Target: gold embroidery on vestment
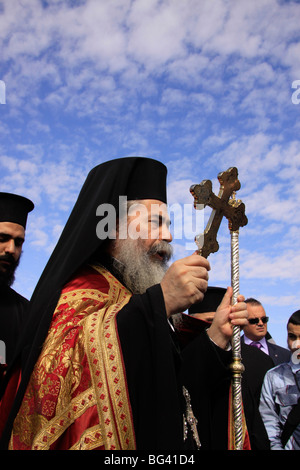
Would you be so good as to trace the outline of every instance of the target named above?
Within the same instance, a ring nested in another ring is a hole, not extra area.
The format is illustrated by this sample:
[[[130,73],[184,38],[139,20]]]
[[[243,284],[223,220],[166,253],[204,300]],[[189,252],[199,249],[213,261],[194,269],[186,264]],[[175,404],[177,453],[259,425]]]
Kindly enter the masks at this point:
[[[42,352],[35,366],[19,412],[15,420],[10,445],[12,449],[15,436],[24,445],[33,449],[48,449],[69,427],[92,406],[97,405],[99,424],[85,430],[71,448],[92,448],[104,446],[105,449],[135,449],[135,443],[130,404],[127,390],[126,379],[116,329],[116,314],[130,299],[131,293],[125,288],[103,267],[93,266],[109,283],[109,293],[105,294],[95,289],[80,289],[62,294],[55,310],[50,330],[43,346]],[[83,371],[87,359],[89,368],[85,370],[84,383],[82,385]],[[80,387],[87,387],[81,394]]]
[[[103,442],[101,434],[99,430],[99,426],[95,426],[93,427],[88,429],[83,432],[81,436],[79,441],[70,448],[70,450],[92,450],[98,447],[103,445]]]
[[[130,425],[131,413],[127,391],[126,382],[124,382],[123,369],[123,365],[121,357],[118,353],[119,344],[115,326],[117,312],[124,307],[129,300],[131,296],[130,292],[126,289],[108,272],[101,267],[93,267],[102,274],[108,281],[110,285],[109,298],[109,306],[101,317],[95,314],[88,319],[91,334],[88,342],[86,348],[89,358],[90,366],[93,371],[92,375],[94,382],[94,389],[98,391],[98,395],[97,400],[99,419],[105,423],[105,433],[102,437],[106,443],[105,449],[134,449],[135,445],[134,436]],[[107,384],[105,380],[104,371],[108,372],[106,377]]]

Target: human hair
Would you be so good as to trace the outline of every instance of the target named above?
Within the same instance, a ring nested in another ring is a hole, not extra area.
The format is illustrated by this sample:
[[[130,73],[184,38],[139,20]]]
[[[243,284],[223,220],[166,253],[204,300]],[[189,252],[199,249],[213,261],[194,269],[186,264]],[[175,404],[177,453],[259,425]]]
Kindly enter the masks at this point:
[[[260,306],[262,305],[261,302],[253,298],[249,298],[245,300],[245,303],[248,303],[252,305]]]
[[[300,310],[298,310],[294,312],[290,317],[288,321],[288,325],[290,323],[296,325],[300,325]]]

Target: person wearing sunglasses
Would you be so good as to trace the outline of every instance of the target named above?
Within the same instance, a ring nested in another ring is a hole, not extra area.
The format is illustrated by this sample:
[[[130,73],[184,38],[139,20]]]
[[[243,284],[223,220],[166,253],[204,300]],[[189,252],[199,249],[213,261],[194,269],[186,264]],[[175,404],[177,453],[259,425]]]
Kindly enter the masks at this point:
[[[258,348],[263,352],[271,357],[275,366],[284,362],[288,362],[290,358],[290,351],[272,342],[268,341],[268,334],[267,325],[269,318],[266,314],[265,310],[260,301],[253,298],[250,298],[245,301],[247,305],[248,317],[248,324],[243,328],[244,334],[242,339],[245,343]]]

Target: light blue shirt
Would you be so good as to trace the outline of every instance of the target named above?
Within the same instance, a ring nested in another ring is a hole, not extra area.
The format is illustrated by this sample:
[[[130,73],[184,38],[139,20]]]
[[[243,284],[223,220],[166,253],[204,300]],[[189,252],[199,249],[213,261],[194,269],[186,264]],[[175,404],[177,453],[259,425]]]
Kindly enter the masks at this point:
[[[297,404],[298,399],[300,395],[300,363],[292,360],[287,363],[283,363],[271,369],[266,373],[262,387],[260,401],[259,410],[261,415],[270,441],[271,450],[282,450],[281,438],[282,428],[293,405]],[[300,450],[300,424],[298,426],[284,448],[286,450]]]

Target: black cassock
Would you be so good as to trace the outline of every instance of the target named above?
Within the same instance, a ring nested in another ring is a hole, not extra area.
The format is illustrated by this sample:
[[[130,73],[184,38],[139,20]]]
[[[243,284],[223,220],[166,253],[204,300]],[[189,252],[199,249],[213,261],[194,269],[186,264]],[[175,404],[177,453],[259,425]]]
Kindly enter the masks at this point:
[[[159,285],[149,288],[144,295],[134,295],[126,306],[118,313],[117,322],[125,367],[137,443],[137,449],[170,450],[195,450],[196,446],[191,430],[186,441],[183,441],[183,415],[186,409],[186,403],[183,397],[182,389],[183,385],[192,393],[192,407],[198,421],[198,429],[202,449],[227,449],[227,423],[228,407],[228,393],[230,381],[230,373],[228,367],[232,357],[231,353],[215,347],[204,330],[182,350],[176,333],[167,321],[162,291]]]
[[[133,296],[129,303],[119,312],[117,319],[119,335],[122,347],[138,449],[195,449],[195,443],[190,432],[188,441],[183,444],[183,416],[185,405],[182,394],[182,385],[186,387],[190,393],[193,412],[198,422],[197,427],[202,450],[228,450],[228,425],[229,391],[231,380],[231,372],[229,366],[232,360],[232,351],[225,351],[212,343],[205,330],[206,322],[197,321],[199,328],[190,333],[190,324],[186,330],[172,330],[167,320],[161,288],[157,285],[147,290],[146,294]],[[269,444],[253,392],[253,386],[249,383],[249,374],[244,375],[242,391],[247,426],[252,450],[269,450]],[[184,316],[188,323],[191,318]]]
[[[229,392],[232,374],[229,367],[232,360],[232,351],[225,351],[212,344],[207,335],[202,331],[210,325],[206,322],[184,315],[184,322],[180,324],[178,334],[184,346],[182,350],[183,366],[183,379],[190,392],[193,405],[194,412],[198,420],[198,430],[203,450],[228,450],[228,424]],[[242,376],[242,397],[246,424],[252,450],[269,450],[270,446],[265,428],[259,412],[257,398],[264,374],[269,369],[269,363],[265,362],[265,354],[255,348],[249,346],[248,348],[242,347],[242,362],[246,368]]]
[[[0,289],[0,339],[5,345],[5,362],[9,365],[13,357],[26,317],[26,311],[29,303],[30,302],[10,287],[6,286],[2,286]]]

